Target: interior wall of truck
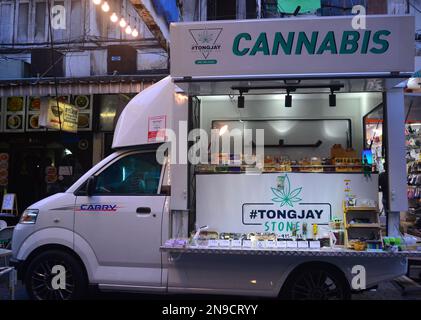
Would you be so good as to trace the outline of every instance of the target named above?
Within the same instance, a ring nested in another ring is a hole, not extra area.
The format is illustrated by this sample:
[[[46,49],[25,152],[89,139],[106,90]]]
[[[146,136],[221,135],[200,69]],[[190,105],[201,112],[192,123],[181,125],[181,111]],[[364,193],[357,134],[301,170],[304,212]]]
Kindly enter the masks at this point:
[[[246,129],[264,129],[265,155],[286,156],[291,160],[296,161],[312,157],[329,158],[331,147],[335,144],[340,144],[345,148],[355,148],[356,154],[360,155],[364,147],[363,128],[363,116],[382,102],[382,95],[378,93],[352,93],[336,94],[336,107],[329,107],[329,94],[316,93],[312,94],[292,94],[292,107],[285,107],[285,95],[278,94],[256,95],[245,95],[245,108],[238,108],[238,96],[206,96],[200,97],[201,103],[201,112],[200,127],[210,135],[212,129],[220,129],[227,125],[227,134],[235,128],[242,132]],[[276,147],[282,139],[285,146]],[[313,146],[319,141],[323,142],[317,147]],[[296,147],[287,147],[292,144]]]

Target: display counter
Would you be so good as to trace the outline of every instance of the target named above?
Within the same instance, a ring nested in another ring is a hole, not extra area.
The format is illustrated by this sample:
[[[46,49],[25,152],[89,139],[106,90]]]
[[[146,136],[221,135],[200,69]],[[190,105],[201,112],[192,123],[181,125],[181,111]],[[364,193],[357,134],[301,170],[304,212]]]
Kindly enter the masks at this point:
[[[229,171],[196,171],[195,174],[198,175],[209,175],[216,174],[214,175],[234,174],[244,174],[251,173],[253,172],[239,171],[231,171],[227,170]],[[260,172],[256,171],[256,173],[263,174],[267,174],[280,173],[278,174],[287,173],[291,173],[293,172],[283,171],[262,171]],[[307,171],[302,171],[293,173],[308,174],[314,174],[319,173],[321,172]],[[342,174],[345,172],[328,171],[324,171],[323,174]],[[362,172],[346,172],[346,174],[367,175]],[[378,175],[378,172],[371,172],[370,175]]]
[[[230,255],[256,255],[289,256],[302,256],[325,257],[369,257],[373,258],[412,257],[421,257],[421,251],[399,251],[395,252],[389,251],[358,251],[340,248],[301,249],[299,248],[293,249],[267,249],[245,248],[215,248],[193,247],[188,246],[186,247],[161,246],[160,249],[163,252],[184,254],[207,254]]]

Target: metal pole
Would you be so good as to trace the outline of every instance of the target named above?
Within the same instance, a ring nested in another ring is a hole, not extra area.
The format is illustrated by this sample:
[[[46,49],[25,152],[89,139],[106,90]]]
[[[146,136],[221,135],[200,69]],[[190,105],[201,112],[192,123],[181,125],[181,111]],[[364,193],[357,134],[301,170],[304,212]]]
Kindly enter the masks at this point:
[[[388,182],[389,187],[387,219],[388,223],[387,230],[389,236],[399,236],[400,216],[400,211],[408,211],[407,187],[406,164],[405,137],[405,120],[404,99],[403,88],[388,86],[388,81],[386,81],[386,92],[384,93],[386,146],[386,155]]]

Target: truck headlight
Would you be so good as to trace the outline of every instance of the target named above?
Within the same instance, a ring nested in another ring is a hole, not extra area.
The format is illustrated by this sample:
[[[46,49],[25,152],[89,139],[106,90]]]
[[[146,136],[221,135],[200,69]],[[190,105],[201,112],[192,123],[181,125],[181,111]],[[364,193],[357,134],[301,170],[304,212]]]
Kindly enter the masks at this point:
[[[39,211],[38,209],[28,209],[24,211],[20,219],[19,223],[26,224],[35,224]]]

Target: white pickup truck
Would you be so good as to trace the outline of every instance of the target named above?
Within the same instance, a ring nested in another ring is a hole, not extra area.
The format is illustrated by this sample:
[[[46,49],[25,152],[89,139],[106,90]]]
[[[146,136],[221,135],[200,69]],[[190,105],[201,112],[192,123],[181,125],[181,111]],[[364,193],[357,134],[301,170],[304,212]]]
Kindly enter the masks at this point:
[[[193,211],[191,198],[197,196],[188,191],[193,177],[187,165],[160,164],[155,157],[159,143],[149,143],[147,131],[149,118],[159,115],[165,115],[167,128],[177,128],[178,120],[188,120],[188,99],[175,92],[175,85],[169,76],[138,94],[126,107],[119,119],[115,133],[114,142],[115,152],[94,166],[65,192],[56,194],[31,205],[23,214],[20,222],[14,230],[12,247],[13,253],[12,262],[17,266],[31,299],[77,299],[83,297],[89,284],[97,286],[102,290],[131,291],[169,294],[180,293],[222,294],[273,297],[280,296],[291,299],[349,299],[352,291],[353,267],[363,265],[365,269],[367,288],[406,273],[407,259],[404,253],[359,253],[348,250],[336,250],[222,249],[169,248],[164,246],[167,240],[178,233],[173,231],[177,217]],[[55,280],[59,272],[56,266],[63,266],[65,271],[65,281],[59,283]],[[234,191],[220,199],[221,203],[236,195]]]

